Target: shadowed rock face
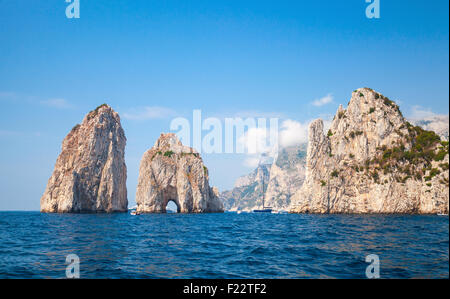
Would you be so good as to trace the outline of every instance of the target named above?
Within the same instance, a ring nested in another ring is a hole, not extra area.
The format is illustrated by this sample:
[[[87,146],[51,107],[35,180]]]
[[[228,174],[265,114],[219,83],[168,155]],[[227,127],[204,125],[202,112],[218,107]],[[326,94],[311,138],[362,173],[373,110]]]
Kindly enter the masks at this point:
[[[123,212],[127,211],[126,167],[124,157],[124,153],[126,142],[124,131],[121,126],[119,115],[110,107],[104,104],[85,116],[81,125],[76,125],[65,138],[62,145],[62,151],[58,158],[52,175],[49,180],[45,191],[41,199],[41,212],[76,213],[117,212]]]
[[[196,213],[223,212],[223,204],[218,198],[218,189],[209,187],[209,178],[208,171],[199,155],[194,149],[182,145],[175,135],[170,133],[168,134],[162,134],[151,149],[144,153],[141,162],[137,189],[136,193],[137,213],[165,213],[168,202],[173,201],[177,206],[179,212],[184,213]]]
[[[302,187],[293,197],[291,203],[291,212],[306,213],[448,213],[449,201],[448,143],[441,141],[435,133],[413,126],[404,119],[397,105],[382,95],[368,88],[362,88],[354,91],[347,109],[339,108],[333,120],[330,130],[324,135],[322,120],[315,120],[310,125],[306,169],[306,178]]]

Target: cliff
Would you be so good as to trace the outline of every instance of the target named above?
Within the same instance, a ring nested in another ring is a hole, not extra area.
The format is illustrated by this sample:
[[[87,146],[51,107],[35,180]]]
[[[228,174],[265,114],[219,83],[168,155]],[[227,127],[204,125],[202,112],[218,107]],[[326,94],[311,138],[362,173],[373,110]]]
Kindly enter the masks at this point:
[[[306,145],[300,145],[280,149],[278,156],[275,158],[272,164],[263,164],[259,166],[251,173],[238,179],[235,184],[232,190],[222,192],[220,196],[224,203],[226,209],[231,211],[240,210],[250,211],[262,208],[262,201],[263,195],[265,200],[264,204],[276,210],[287,210],[290,205],[291,196],[301,187],[305,177],[306,153]]]
[[[62,150],[56,162],[53,173],[49,180],[45,191],[41,199],[41,212],[75,213],[94,212],[127,212],[126,167],[124,157],[126,141],[125,135],[121,125],[119,115],[105,103],[85,116],[82,123],[75,126],[65,138],[62,145]]]
[[[269,176],[271,164],[262,164],[249,174],[241,177],[237,179],[233,189],[225,191],[220,194],[220,199],[224,202],[224,206],[226,210],[234,211],[238,210],[251,211],[262,205],[262,198],[265,191],[266,191],[269,180]]]
[[[302,188],[292,197],[291,212],[304,213],[448,213],[449,201],[448,142],[442,141],[435,133],[412,125],[404,119],[397,105],[386,97],[368,88],[362,88],[354,91],[346,109],[340,106],[333,120],[330,130],[324,135],[322,119],[310,123],[306,167],[306,178]]]

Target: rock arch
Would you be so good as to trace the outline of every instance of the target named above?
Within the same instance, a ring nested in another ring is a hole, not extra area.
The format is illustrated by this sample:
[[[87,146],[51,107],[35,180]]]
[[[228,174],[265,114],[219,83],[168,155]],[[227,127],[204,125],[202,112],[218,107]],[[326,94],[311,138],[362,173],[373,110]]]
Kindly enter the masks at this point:
[[[176,209],[176,213],[181,213],[181,208],[177,200],[171,199],[169,199],[166,204],[164,208],[164,212],[167,213],[167,208],[170,202],[172,202],[175,204],[177,211]]]
[[[200,156],[194,149],[182,145],[174,133],[162,134],[151,149],[145,152],[141,161],[138,183],[136,194],[137,210],[138,213],[161,213],[166,212],[166,206],[170,200],[174,201],[180,213],[196,213],[223,212],[223,203],[219,200],[217,189],[209,187],[209,176],[208,171]]]

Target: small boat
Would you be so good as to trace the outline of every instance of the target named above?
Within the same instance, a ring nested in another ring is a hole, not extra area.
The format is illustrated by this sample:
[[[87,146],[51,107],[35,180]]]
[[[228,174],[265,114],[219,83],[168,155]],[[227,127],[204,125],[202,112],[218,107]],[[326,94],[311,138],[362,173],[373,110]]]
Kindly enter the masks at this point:
[[[438,213],[437,216],[448,216],[448,214],[442,213]]]
[[[130,211],[130,215],[139,215],[136,213],[137,207],[138,206],[134,206],[128,209]]]
[[[263,209],[256,209],[252,211],[255,213],[272,213],[272,208],[270,207],[263,207]]]

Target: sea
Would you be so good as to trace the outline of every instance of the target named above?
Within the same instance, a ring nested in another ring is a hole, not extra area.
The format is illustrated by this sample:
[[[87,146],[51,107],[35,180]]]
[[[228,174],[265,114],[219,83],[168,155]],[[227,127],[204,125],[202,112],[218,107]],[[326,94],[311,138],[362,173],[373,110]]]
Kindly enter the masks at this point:
[[[165,214],[131,215],[126,213],[118,214],[42,214],[38,212],[0,212],[0,278],[66,278],[67,269],[74,260],[67,260],[68,255],[75,254],[79,260],[79,278],[173,278],[231,278],[235,279],[262,278],[366,278],[367,268],[373,266],[374,256],[378,259],[379,278],[449,278],[449,216],[389,215],[317,215],[250,213],[192,214]]]

